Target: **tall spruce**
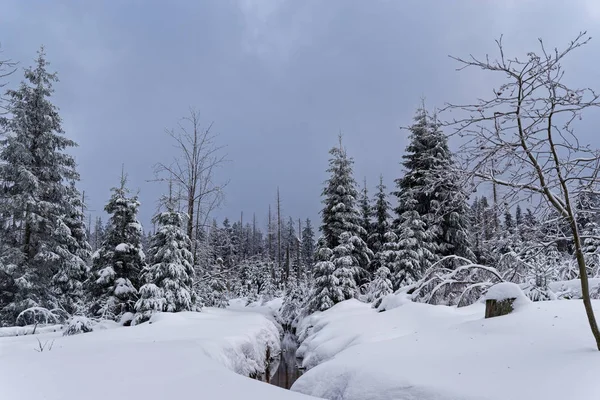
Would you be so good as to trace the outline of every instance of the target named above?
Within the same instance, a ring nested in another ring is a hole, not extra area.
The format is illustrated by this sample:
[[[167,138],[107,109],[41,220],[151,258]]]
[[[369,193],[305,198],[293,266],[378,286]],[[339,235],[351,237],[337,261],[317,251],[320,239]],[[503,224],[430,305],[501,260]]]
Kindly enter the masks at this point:
[[[78,219],[74,198],[79,198],[78,192],[71,183],[79,180],[75,160],[65,151],[76,146],[75,142],[65,137],[58,110],[52,103],[53,85],[57,80],[57,74],[48,72],[45,52],[42,46],[33,67],[25,69],[25,79],[16,90],[7,90],[7,116],[0,118],[0,130],[6,132],[0,144],[0,177],[3,194],[0,200],[0,212],[2,216],[2,262],[12,265],[11,274],[19,289],[11,304],[3,311],[5,315],[13,315],[26,307],[39,306],[51,308],[60,307],[72,313],[81,295],[81,283],[86,277],[85,259],[88,245],[83,221]]]
[[[352,235],[362,237],[365,233],[360,223],[360,216],[356,206],[358,194],[355,181],[352,174],[352,170],[353,160],[347,156],[346,150],[343,148],[341,135],[339,138],[339,145],[330,149],[329,153],[331,157],[329,161],[329,167],[327,171],[330,175],[322,192],[323,202],[324,206],[321,212],[322,220],[321,230],[328,248],[333,249],[339,244],[340,236],[343,232],[348,232]]]
[[[432,183],[433,176],[432,172],[438,168],[440,164],[437,148],[441,146],[441,153],[447,153],[447,146],[439,142],[435,136],[431,135],[429,118],[424,108],[420,108],[416,113],[415,122],[410,128],[410,142],[403,157],[404,161],[405,175],[401,178],[395,180],[397,189],[392,193],[398,198],[398,204],[394,211],[397,216],[394,222],[394,229],[399,239],[399,251],[402,256],[402,264],[398,271],[392,271],[393,276],[392,281],[396,289],[408,276],[418,279],[423,271],[427,269],[440,253],[438,236],[442,235],[434,213],[431,195],[428,189]]]
[[[127,180],[126,175],[122,173],[120,186],[111,189],[112,195],[104,209],[110,216],[106,230],[105,239],[100,248],[93,255],[92,270],[93,274],[90,290],[92,297],[90,312],[94,315],[117,320],[127,312],[133,312],[138,292],[140,274],[145,266],[145,255],[141,245],[143,230],[141,225],[137,219],[139,204],[137,196],[130,196],[129,191],[126,186]]]
[[[395,211],[397,216],[394,226],[400,241],[400,251],[411,252],[418,257],[418,273],[422,272],[436,259],[452,254],[474,259],[471,249],[469,210],[467,202],[468,196],[465,189],[461,184],[460,173],[452,159],[452,155],[448,147],[447,138],[441,130],[438,122],[422,108],[417,110],[414,123],[410,128],[410,142],[403,157],[404,176],[396,180],[397,189],[394,193],[398,199],[398,205]],[[433,254],[433,259],[429,259],[428,254]],[[408,244],[409,248],[403,249]]]
[[[332,249],[336,248],[340,243],[340,238],[343,233],[347,232],[350,236],[353,243],[353,256],[358,260],[361,273],[355,277],[358,285],[367,279],[365,272],[374,255],[362,238],[366,235],[365,229],[361,226],[360,215],[356,207],[356,202],[358,195],[352,169],[353,160],[349,158],[342,144],[342,139],[340,134],[338,146],[332,148],[329,152],[331,156],[328,170],[330,177],[326,182],[322,194],[324,207],[321,212],[322,220],[321,230],[323,234],[325,247]]]

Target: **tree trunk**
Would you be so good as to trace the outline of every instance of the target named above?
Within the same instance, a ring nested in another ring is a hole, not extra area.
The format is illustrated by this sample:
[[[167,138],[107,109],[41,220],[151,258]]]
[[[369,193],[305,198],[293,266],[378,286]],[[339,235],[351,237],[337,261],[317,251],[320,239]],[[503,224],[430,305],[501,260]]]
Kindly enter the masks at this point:
[[[277,251],[278,263],[278,267],[281,268],[282,261],[281,250],[281,212],[280,201],[279,186],[277,189],[277,230],[278,228],[277,237],[277,245],[278,249]]]
[[[494,299],[490,299],[486,300],[485,318],[491,318],[505,315],[510,314],[513,310],[513,303],[517,298],[510,298],[504,300],[498,301]]]
[[[26,259],[28,262],[33,258],[31,252],[31,245],[30,247],[31,239],[31,233],[32,235],[31,225],[29,221],[30,217],[29,216],[30,212],[29,210],[29,206],[28,204],[26,211],[25,217],[24,238],[24,242],[23,249]]]
[[[580,277],[583,303],[591,330],[596,342],[596,346],[600,351],[600,332],[595,317],[589,293],[589,283],[587,274],[587,270],[583,253],[581,246],[581,242],[575,220],[571,217],[571,229],[573,233],[575,247],[575,251]]]
[[[187,207],[188,218],[187,225],[187,234],[190,239],[190,240],[194,240],[193,234],[194,226],[194,208],[195,204],[194,203],[195,187],[194,187],[192,192],[191,187],[188,194]]]

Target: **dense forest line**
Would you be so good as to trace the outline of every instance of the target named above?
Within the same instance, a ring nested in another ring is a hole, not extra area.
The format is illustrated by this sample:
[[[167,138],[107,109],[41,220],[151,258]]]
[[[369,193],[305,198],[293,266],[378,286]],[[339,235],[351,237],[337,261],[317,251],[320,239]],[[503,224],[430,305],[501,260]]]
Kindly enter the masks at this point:
[[[188,130],[170,132],[182,153],[176,165],[157,165],[157,178],[167,189],[151,228],[144,231],[137,216],[140,205],[137,195],[130,192],[125,171],[104,208],[110,219],[105,223],[97,217],[93,229],[87,220],[85,200],[77,187],[77,165],[68,150],[76,145],[62,129],[60,114],[51,101],[56,74],[49,71],[43,48],[18,88],[6,91],[5,114],[1,117],[0,178],[2,184],[0,202],[0,324],[7,325],[65,321],[74,316],[115,320],[125,324],[145,322],[156,312],[199,311],[204,307],[225,307],[229,299],[243,297],[250,303],[283,297],[282,322],[291,326],[302,315],[326,310],[337,303],[354,297],[378,307],[385,295],[402,290],[417,301],[460,306],[474,302],[494,283],[505,281],[518,283],[533,301],[578,296],[572,292],[558,293],[549,289],[549,283],[581,278],[583,298],[589,291],[587,277],[599,277],[600,234],[597,153],[571,139],[571,122],[586,108],[597,105],[598,97],[593,92],[570,90],[560,82],[559,62],[572,50],[586,43],[583,34],[562,53],[539,56],[531,53],[526,61],[485,61],[456,59],[461,63],[494,72],[508,72],[509,82],[494,90],[494,98],[471,105],[445,107],[462,110],[463,119],[444,120],[421,105],[407,130],[409,143],[399,161],[398,171],[394,189],[385,187],[382,175],[373,196],[353,178],[353,161],[341,138],[329,151],[328,179],[323,186],[321,218],[318,235],[310,220],[282,216],[278,190],[276,205],[269,210],[267,227],[238,217],[218,222],[210,217],[223,195],[222,187],[212,181],[212,170],[224,159],[209,129],[199,130],[198,114],[191,110]],[[448,144],[448,135],[457,135],[462,146],[454,153]],[[547,121],[564,115],[565,129]],[[543,89],[551,91],[540,103]],[[596,287],[590,296],[600,297]],[[517,114],[505,110],[517,107]]]

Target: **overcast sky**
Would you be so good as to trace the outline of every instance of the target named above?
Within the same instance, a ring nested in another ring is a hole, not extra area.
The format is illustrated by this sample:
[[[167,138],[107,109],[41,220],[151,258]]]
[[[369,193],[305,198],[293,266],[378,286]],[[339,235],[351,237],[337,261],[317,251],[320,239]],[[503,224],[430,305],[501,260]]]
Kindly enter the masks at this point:
[[[442,106],[445,101],[472,101],[479,95],[492,93],[490,83],[480,73],[455,71],[456,64],[448,56],[484,55],[495,50],[493,41],[503,33],[508,54],[521,55],[534,48],[540,36],[551,46],[563,46],[581,30],[598,37],[573,55],[567,69],[572,83],[600,88],[600,1],[502,0],[441,1],[314,0],[84,1],[46,1],[0,0],[0,40],[4,56],[29,66],[41,44],[45,44],[51,67],[60,74],[54,101],[60,108],[66,134],[81,145],[75,151],[90,210],[101,210],[110,195],[109,188],[118,184],[122,162],[129,175],[131,188],[140,190],[142,220],[147,226],[163,187],[146,181],[152,178],[152,165],[159,161],[167,162],[174,155],[163,129],[174,127],[190,106],[200,109],[205,125],[212,121],[231,162],[218,173],[221,180],[230,179],[225,202],[217,217],[257,214],[258,220],[264,224],[268,205],[274,203],[276,187],[280,187],[285,216],[317,218],[320,207],[320,192],[326,176],[328,153],[341,129],[349,154],[355,158],[355,178],[360,181],[366,176],[372,188],[382,172],[389,187],[402,172],[399,163],[407,137],[398,127],[409,124],[422,96],[430,107]],[[580,135],[600,146],[600,133],[590,121],[580,124]],[[10,77],[11,84],[19,83],[21,71]]]

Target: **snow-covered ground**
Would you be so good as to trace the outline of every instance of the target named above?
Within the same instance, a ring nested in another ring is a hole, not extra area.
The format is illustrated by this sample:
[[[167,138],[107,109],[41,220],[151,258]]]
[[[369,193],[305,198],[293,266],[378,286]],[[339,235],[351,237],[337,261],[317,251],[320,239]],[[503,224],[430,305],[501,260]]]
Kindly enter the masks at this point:
[[[340,303],[328,311],[316,314],[304,320],[300,328],[308,333],[298,351],[309,370],[293,385],[292,390],[329,399],[360,400],[364,399],[457,400],[469,399],[502,400],[562,399],[595,400],[600,399],[600,353],[595,348],[581,300],[568,300],[523,304],[511,315],[484,320],[484,304],[460,308],[413,303],[393,295],[386,302],[392,309],[379,313],[368,305],[352,300]],[[600,301],[594,301],[595,310],[600,317]]]
[[[280,341],[278,328],[264,314],[207,308],[200,313],[159,314],[151,322],[133,327],[113,327],[73,336],[63,337],[61,332],[0,338],[0,399],[23,400],[108,400],[131,399],[156,400],[193,398],[212,399],[259,399],[264,400],[305,399],[309,397],[244,377],[251,373],[263,370],[267,346],[275,352],[279,350]],[[48,343],[44,352],[38,352],[38,339],[42,344]],[[53,339],[52,349],[48,350]]]

